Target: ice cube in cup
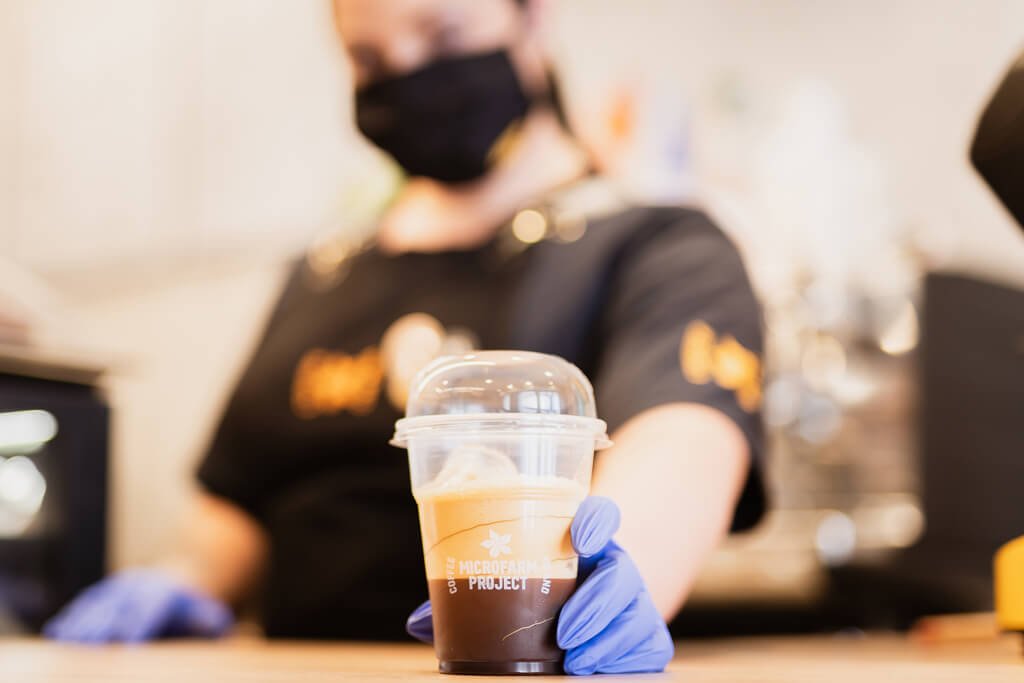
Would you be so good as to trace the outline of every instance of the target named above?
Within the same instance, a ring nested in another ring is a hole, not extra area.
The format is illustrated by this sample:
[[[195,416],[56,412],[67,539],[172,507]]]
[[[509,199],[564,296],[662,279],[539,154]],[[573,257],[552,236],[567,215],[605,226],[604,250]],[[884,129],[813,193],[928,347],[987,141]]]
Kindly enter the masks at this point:
[[[503,482],[513,482],[518,475],[518,471],[512,460],[504,453],[495,449],[480,445],[467,444],[458,448],[451,453],[442,469],[433,480],[425,486],[431,490],[449,490],[465,486],[472,483]]]

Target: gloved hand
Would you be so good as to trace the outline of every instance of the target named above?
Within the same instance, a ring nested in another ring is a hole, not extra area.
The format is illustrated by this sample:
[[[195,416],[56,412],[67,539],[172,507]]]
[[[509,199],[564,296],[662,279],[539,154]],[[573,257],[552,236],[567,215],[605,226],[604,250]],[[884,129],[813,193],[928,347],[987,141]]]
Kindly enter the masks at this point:
[[[619,508],[610,500],[602,497],[588,497],[581,505],[571,525],[571,541],[580,558],[580,576],[583,581],[561,610],[556,633],[559,647],[566,650],[565,671],[571,674],[655,672],[663,670],[674,654],[674,647],[666,625],[647,592],[637,569],[626,552],[611,539],[620,524]],[[406,627],[408,633],[421,641],[432,642],[433,636],[431,605],[427,600],[409,616]]]
[[[584,580],[561,610],[556,633],[559,647],[567,651],[564,666],[567,673],[582,675],[597,673],[633,673],[662,671],[674,654],[674,646],[665,622],[656,608],[636,567],[628,555],[611,537],[619,528],[620,516],[617,506],[607,498],[592,496],[583,501],[571,525],[572,545],[580,557],[580,575]]]
[[[433,636],[432,609],[429,599],[416,609],[407,619],[406,628],[407,632],[413,637],[423,642],[433,644]]]
[[[235,622],[230,609],[219,601],[185,587],[164,571],[153,569],[136,569],[118,573],[86,589],[57,615],[45,624],[43,634],[57,640],[95,643],[119,641],[138,642],[159,638],[194,636],[211,638],[225,634]]]

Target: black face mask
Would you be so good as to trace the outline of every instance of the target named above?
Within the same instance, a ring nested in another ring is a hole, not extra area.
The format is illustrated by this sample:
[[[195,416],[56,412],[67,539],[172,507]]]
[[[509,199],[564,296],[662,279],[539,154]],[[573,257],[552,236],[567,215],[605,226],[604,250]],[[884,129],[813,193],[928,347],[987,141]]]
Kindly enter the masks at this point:
[[[410,174],[430,177],[443,182],[462,182],[479,178],[488,170],[492,148],[509,126],[525,116],[531,103],[519,82],[506,51],[438,60],[417,71],[371,84],[356,93],[356,117],[358,128],[374,144],[390,154]]]

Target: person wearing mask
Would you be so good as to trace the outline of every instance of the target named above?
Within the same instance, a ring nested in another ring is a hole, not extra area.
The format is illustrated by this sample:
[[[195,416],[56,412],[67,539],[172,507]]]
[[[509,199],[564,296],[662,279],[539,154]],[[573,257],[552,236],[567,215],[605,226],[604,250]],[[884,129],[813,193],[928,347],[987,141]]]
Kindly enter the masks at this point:
[[[578,365],[593,382],[600,416],[608,423],[615,445],[597,455],[591,492],[572,524],[572,541],[581,558],[581,583],[558,617],[557,635],[568,673],[658,671],[674,653],[666,622],[679,612],[705,558],[725,533],[754,525],[764,506],[760,477],[760,312],[736,248],[702,212],[685,208],[629,206],[602,182],[587,151],[568,128],[535,30],[531,5],[508,0],[334,0],[336,24],[354,68],[356,122],[363,135],[398,161],[409,177],[366,243],[324,254],[313,251],[297,265],[228,404],[198,471],[200,488],[179,549],[158,566],[121,572],[86,590],[44,628],[52,638],[87,642],[134,641],[181,635],[219,636],[233,624],[232,608],[257,595],[264,631],[271,637],[378,639],[431,638],[430,603],[414,609],[426,596],[416,506],[410,494],[406,453],[387,445],[414,372],[435,356],[474,348],[517,349],[557,354]]]

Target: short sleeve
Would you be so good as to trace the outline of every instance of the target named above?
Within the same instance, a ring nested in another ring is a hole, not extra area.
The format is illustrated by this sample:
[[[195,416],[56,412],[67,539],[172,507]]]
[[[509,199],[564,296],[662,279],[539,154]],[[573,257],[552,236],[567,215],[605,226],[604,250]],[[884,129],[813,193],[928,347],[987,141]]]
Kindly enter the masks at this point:
[[[245,432],[227,418],[232,415],[230,406],[219,423],[210,447],[201,461],[197,473],[198,480],[203,489],[212,494],[231,501],[255,517],[260,518],[260,486],[251,478],[247,478],[241,464],[239,455],[250,450],[251,444],[246,443]]]
[[[644,410],[672,402],[694,402],[715,408],[734,421],[747,439],[752,460],[750,474],[733,521],[733,530],[748,528],[758,520],[765,506],[761,475],[763,430],[760,415],[763,337],[761,312],[737,248],[703,213],[679,209],[679,215],[652,230],[642,231],[624,248],[614,272],[600,320],[601,347],[594,383],[599,412],[613,430]]]

